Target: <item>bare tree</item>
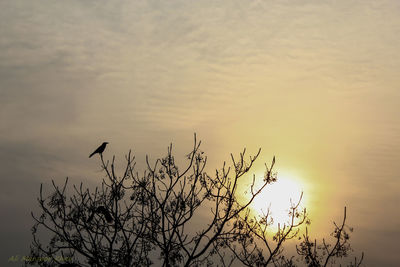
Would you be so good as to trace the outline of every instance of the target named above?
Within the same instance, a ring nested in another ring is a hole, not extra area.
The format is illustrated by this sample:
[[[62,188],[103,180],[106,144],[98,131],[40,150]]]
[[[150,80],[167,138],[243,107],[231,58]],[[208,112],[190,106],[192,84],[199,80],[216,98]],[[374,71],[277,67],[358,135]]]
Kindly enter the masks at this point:
[[[115,157],[108,161],[100,154],[101,163],[104,176],[100,186],[92,190],[74,185],[72,196],[67,196],[68,178],[60,188],[53,182],[53,193],[45,197],[41,186],[38,201],[42,212],[40,216],[31,215],[36,220],[32,229],[33,237],[30,257],[26,260],[26,264],[38,264],[42,266],[146,266],[153,264],[165,266],[231,265],[236,259],[249,266],[285,263],[287,267],[293,260],[287,260],[282,254],[284,241],[299,236],[299,226],[308,221],[306,211],[299,211],[299,202],[291,207],[292,223],[279,229],[273,238],[274,246],[270,244],[266,237],[267,227],[270,223],[269,214],[260,220],[251,219],[249,206],[265,187],[276,180],[276,173],[272,172],[275,160],[266,169],[262,185],[255,189],[255,175],[249,189],[250,197],[248,201],[238,201],[238,184],[249,171],[260,153],[260,149],[255,156],[246,157],[245,148],[236,160],[231,154],[231,165],[224,164],[212,177],[204,171],[207,159],[195,137],[193,149],[187,156],[187,166],[181,170],[176,164],[171,145],[166,156],[152,163],[146,156],[147,170],[140,176],[135,168],[135,158],[128,152],[123,170],[119,176],[115,167]],[[44,246],[39,239],[39,231],[44,231],[52,236]],[[253,240],[261,239],[267,248],[268,254],[264,253]],[[300,253],[302,247],[310,245],[304,241],[300,246],[299,255],[306,259],[311,256]]]
[[[303,236],[303,241],[296,248],[297,252],[307,264],[308,266],[313,267],[317,267],[328,266],[332,264],[336,264],[336,260],[347,256],[352,250],[349,241],[350,237],[349,232],[353,232],[353,228],[352,228],[345,224],[347,215],[346,212],[346,206],[344,209],[344,214],[342,223],[339,225],[334,222],[334,230],[331,234],[334,240],[334,244],[330,244],[324,239],[322,240],[322,244],[318,244],[316,238],[312,242],[308,233],[307,227],[305,233]],[[349,266],[357,267],[361,265],[364,257],[364,253],[363,252],[360,259],[355,258],[354,261],[349,263]]]
[[[350,236],[349,233],[354,229],[345,224],[346,220],[346,207],[344,210],[343,222],[339,225],[334,222],[334,230],[331,234],[335,244],[331,244],[322,238],[322,244],[318,244],[316,238],[312,243],[306,226],[304,235],[300,235],[300,226],[310,224],[306,209],[300,210],[299,207],[302,197],[302,195],[297,203],[292,203],[288,213],[289,217],[288,222],[282,225],[278,224],[278,229],[274,231],[270,227],[273,223],[269,209],[260,219],[252,218],[248,216],[240,217],[236,225],[241,234],[239,239],[235,242],[231,242],[229,248],[240,262],[246,266],[283,266],[288,267],[305,264],[309,267],[336,266],[343,263],[342,259],[348,257],[352,249],[349,243]],[[296,247],[297,257],[285,255],[283,246],[284,242],[293,239],[300,240],[300,243]],[[348,262],[346,266],[355,267],[361,266],[364,258],[364,253],[362,253],[360,258],[355,257],[353,261]]]
[[[302,193],[297,203],[292,203],[288,213],[289,217],[288,223],[282,225],[278,223],[277,231],[270,228],[273,224],[273,219],[269,210],[259,218],[249,216],[249,212],[247,212],[245,217],[240,217],[236,224],[240,237],[237,241],[232,243],[229,247],[237,259],[241,261],[244,266],[266,266],[270,265],[281,266],[294,266],[293,257],[289,259],[283,256],[284,247],[283,246],[286,241],[293,239],[299,235],[301,225],[306,224],[310,224],[307,214],[306,209],[300,210],[299,206],[303,195]]]

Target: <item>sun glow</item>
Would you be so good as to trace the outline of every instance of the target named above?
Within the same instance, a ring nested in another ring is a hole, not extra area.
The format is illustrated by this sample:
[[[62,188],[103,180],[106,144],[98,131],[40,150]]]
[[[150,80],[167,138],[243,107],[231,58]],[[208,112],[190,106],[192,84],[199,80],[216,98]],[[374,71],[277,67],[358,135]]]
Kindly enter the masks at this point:
[[[278,223],[282,225],[288,222],[290,218],[288,213],[291,206],[298,203],[301,197],[300,208],[306,206],[305,188],[305,184],[301,182],[298,176],[290,173],[280,172],[278,174],[277,181],[269,185],[256,197],[251,205],[252,210],[255,212],[256,216],[263,216],[269,211],[269,218],[273,218],[273,227],[277,227]]]

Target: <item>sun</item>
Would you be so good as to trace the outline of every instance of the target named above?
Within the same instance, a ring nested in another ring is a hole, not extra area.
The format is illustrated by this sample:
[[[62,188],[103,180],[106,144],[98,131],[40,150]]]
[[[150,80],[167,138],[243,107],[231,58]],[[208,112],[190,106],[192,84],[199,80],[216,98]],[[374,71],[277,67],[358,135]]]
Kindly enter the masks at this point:
[[[304,193],[306,189],[299,176],[292,173],[279,171],[281,172],[278,172],[277,181],[269,185],[255,198],[250,206],[254,213],[259,216],[266,214],[269,208],[269,213],[273,220],[272,227],[277,227],[278,223],[282,225],[289,222],[290,217],[288,216],[289,209],[292,205],[298,203],[301,197],[300,207],[305,207],[307,200]]]

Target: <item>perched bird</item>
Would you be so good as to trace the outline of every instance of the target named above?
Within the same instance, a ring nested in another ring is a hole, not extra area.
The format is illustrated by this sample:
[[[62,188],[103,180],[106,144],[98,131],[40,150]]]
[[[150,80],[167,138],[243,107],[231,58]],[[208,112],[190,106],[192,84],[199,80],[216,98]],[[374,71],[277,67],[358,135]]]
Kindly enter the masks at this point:
[[[108,223],[110,223],[114,220],[113,219],[109,211],[103,206],[99,206],[94,210],[90,216],[87,221],[88,223],[91,222],[95,214],[95,213],[100,214],[102,214],[105,218]]]
[[[100,206],[95,210],[99,213],[103,214],[107,222],[110,223],[114,220],[113,219],[109,211],[103,206]]]
[[[103,142],[102,145],[101,145],[91,154],[90,154],[89,158],[90,158],[95,154],[97,153],[102,154],[105,149],[107,144],[109,143],[107,142]]]

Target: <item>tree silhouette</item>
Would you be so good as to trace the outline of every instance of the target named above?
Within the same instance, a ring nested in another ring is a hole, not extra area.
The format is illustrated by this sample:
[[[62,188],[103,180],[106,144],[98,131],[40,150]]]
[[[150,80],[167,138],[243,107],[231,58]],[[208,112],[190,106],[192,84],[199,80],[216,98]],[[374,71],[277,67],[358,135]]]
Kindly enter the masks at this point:
[[[290,208],[290,223],[279,228],[272,236],[268,235],[270,231],[271,220],[269,212],[261,220],[251,216],[249,206],[265,187],[277,180],[276,173],[272,172],[275,162],[275,157],[270,165],[266,167],[262,185],[255,189],[255,175],[249,188],[250,196],[247,201],[239,201],[238,184],[249,171],[261,152],[247,158],[245,148],[236,160],[231,154],[231,165],[224,164],[212,177],[204,171],[208,159],[201,150],[195,134],[193,150],[187,155],[187,164],[183,170],[179,169],[172,153],[172,145],[169,146],[167,155],[153,163],[146,156],[147,170],[140,176],[135,168],[135,158],[129,150],[123,172],[119,176],[115,167],[115,157],[110,161],[105,160],[100,152],[100,157],[104,177],[100,185],[93,190],[74,185],[72,195],[67,196],[68,177],[60,188],[53,182],[52,193],[45,198],[41,184],[38,200],[42,215],[36,216],[32,213],[35,223],[32,229],[33,239],[30,256],[25,263],[44,266],[148,266],[152,264],[164,266],[187,266],[214,265],[229,266],[236,262],[249,266],[295,266],[294,257],[290,258],[283,256],[284,242],[299,236],[302,240],[297,249],[299,260],[303,260],[308,266],[328,266],[335,258],[345,257],[351,249],[348,245],[348,235],[344,228],[346,216],[341,227],[336,226],[334,237],[338,240],[334,247],[323,241],[323,246],[317,248],[316,242],[311,242],[307,232],[301,238],[299,226],[309,223],[306,210],[300,210],[299,205],[301,199]],[[39,230],[51,235],[45,246],[39,239]],[[358,266],[362,263],[355,260],[354,266]]]

